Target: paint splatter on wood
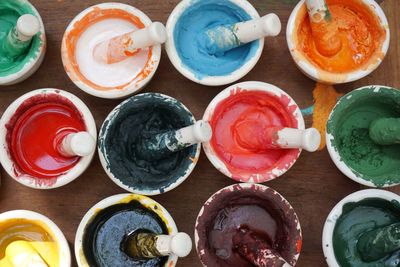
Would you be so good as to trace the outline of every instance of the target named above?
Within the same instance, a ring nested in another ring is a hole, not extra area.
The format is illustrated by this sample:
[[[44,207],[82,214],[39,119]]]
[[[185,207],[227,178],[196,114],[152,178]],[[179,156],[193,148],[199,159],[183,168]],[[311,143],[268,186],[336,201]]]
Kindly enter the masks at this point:
[[[321,143],[319,150],[322,150],[326,145],[326,141],[324,137],[325,136],[327,120],[333,108],[337,102],[338,98],[342,96],[343,94],[337,92],[333,86],[319,83],[317,83],[315,88],[313,92],[314,101],[313,126],[318,129],[322,136]]]

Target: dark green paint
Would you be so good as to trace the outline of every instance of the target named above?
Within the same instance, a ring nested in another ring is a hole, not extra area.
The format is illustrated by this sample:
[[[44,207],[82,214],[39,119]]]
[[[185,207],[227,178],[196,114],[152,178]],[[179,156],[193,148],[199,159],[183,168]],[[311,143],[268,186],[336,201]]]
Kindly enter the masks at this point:
[[[369,129],[372,122],[378,119],[385,118],[392,118],[400,117],[400,91],[392,88],[382,87],[368,87],[368,88],[353,91],[341,98],[333,111],[327,125],[327,132],[333,136],[331,139],[333,147],[339,154],[341,158],[352,171],[360,177],[375,184],[376,186],[380,186],[400,183],[400,145],[395,145],[385,146],[376,144],[369,136]]]
[[[384,257],[375,261],[370,262],[364,261],[357,247],[357,244],[363,235],[371,231],[400,222],[400,204],[396,201],[389,201],[377,198],[369,198],[355,203],[348,203],[344,205],[342,214],[337,221],[335,227],[333,235],[333,246],[336,259],[341,267],[395,267],[400,266],[399,250],[388,254]]]
[[[372,140],[376,143],[382,145],[387,145],[400,144],[400,118],[382,118],[372,122],[369,129],[369,135]]]
[[[142,146],[140,142],[151,138],[158,134],[182,128],[194,124],[194,117],[181,103],[174,99],[166,98],[159,94],[153,93],[148,93],[132,97],[122,103],[118,110],[109,118],[105,121],[100,132],[99,147],[105,158],[109,171],[119,180],[124,184],[137,190],[144,190],[149,191],[158,190],[161,192],[180,178],[185,175],[193,161],[190,159],[195,157],[199,145],[195,145],[171,154],[166,155],[159,159],[154,160],[150,157],[143,157],[143,153],[138,152]]]

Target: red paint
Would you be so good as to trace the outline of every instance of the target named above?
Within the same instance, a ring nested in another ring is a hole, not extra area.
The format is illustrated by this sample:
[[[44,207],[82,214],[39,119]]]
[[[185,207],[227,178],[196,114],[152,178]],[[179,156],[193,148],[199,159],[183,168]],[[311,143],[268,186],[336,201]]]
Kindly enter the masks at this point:
[[[55,178],[63,174],[73,167],[79,161],[80,157],[64,157],[58,151],[57,147],[65,135],[74,132],[85,131],[86,127],[80,114],[72,103],[58,95],[55,94],[51,96],[34,97],[24,102],[10,121],[7,126],[8,131],[7,138],[11,155],[15,163],[17,171],[22,174],[27,174],[42,179],[50,179]]]
[[[284,127],[297,128],[298,124],[294,115],[297,105],[290,105],[290,99],[285,95],[278,97],[270,93],[262,91],[244,91],[239,89],[232,91],[231,95],[216,106],[211,122],[213,130],[213,136],[211,142],[212,147],[219,158],[224,162],[234,179],[246,182],[251,178],[256,182],[263,182],[276,177],[271,171],[276,168],[281,169],[286,169],[296,160],[300,152],[298,149],[278,149],[273,147],[273,144],[276,139],[276,130],[280,129]]]

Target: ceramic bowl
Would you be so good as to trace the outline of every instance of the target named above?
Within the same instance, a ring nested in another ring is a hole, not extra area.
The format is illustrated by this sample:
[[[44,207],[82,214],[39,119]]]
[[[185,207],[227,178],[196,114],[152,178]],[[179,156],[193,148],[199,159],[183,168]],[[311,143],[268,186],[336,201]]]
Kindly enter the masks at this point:
[[[156,93],[144,93],[132,97],[119,104],[107,117],[100,130],[98,146],[99,155],[102,166],[112,181],[122,188],[130,192],[143,195],[155,195],[167,192],[175,188],[185,181],[195,167],[199,158],[201,148],[201,144],[194,145],[187,149],[189,150],[189,154],[188,159],[181,162],[179,168],[173,173],[173,177],[167,185],[160,188],[155,188],[155,187],[144,189],[133,183],[128,183],[116,175],[114,173],[110,164],[110,156],[106,146],[107,139],[112,138],[109,137],[110,127],[112,127],[114,123],[124,116],[121,111],[123,109],[127,109],[132,110],[151,100],[152,103],[166,103],[169,108],[188,123],[187,126],[191,125],[195,123],[195,119],[191,112],[179,101],[171,97]]]
[[[177,23],[184,11],[200,0],[182,0],[175,8],[170,15],[166,25],[168,38],[166,44],[166,50],[171,62],[174,66],[182,75],[191,80],[202,85],[213,86],[225,85],[236,81],[243,77],[252,70],[260,58],[264,47],[264,38],[258,40],[259,44],[255,53],[246,63],[229,75],[219,76],[208,76],[200,78],[196,76],[190,68],[183,63],[176,48],[174,38],[174,30]],[[258,18],[260,17],[257,11],[247,0],[228,0],[244,10],[254,19]]]
[[[343,206],[348,203],[358,202],[367,198],[377,198],[389,201],[395,200],[400,202],[400,196],[394,193],[387,191],[375,189],[369,189],[365,190],[358,191],[349,195],[343,199],[334,207],[330,213],[327,218],[323,229],[322,244],[323,250],[327,264],[331,267],[341,267],[336,259],[333,246],[333,235],[337,220],[339,219],[342,214],[343,210]]]
[[[225,187],[214,194],[205,202],[198,215],[195,227],[195,244],[198,256],[204,267],[211,267],[216,266],[213,260],[216,257],[208,242],[208,232],[215,217],[224,205],[229,205],[233,200],[237,201],[242,198],[244,199],[243,204],[253,198],[259,198],[269,204],[272,210],[277,211],[285,221],[286,225],[285,229],[293,233],[285,247],[290,249],[290,253],[287,255],[281,255],[293,266],[295,266],[300,254],[302,243],[302,236],[300,222],[293,208],[285,198],[273,189],[263,185],[257,184],[243,183]],[[274,265],[273,267],[279,267]]]
[[[41,214],[32,211],[24,210],[15,210],[11,211],[8,211],[0,214],[0,222],[11,220],[25,219],[31,221],[35,221],[47,227],[48,233],[52,236],[59,247],[59,267],[71,267],[71,255],[68,243],[63,233],[55,223],[45,216]]]
[[[391,180],[388,178],[384,183],[380,184],[373,183],[372,176],[370,175],[364,174],[354,169],[350,166],[342,159],[341,150],[338,145],[336,128],[342,124],[341,118],[351,115],[351,108],[357,103],[363,103],[364,100],[372,94],[375,102],[385,105],[389,104],[397,108],[397,113],[400,112],[399,106],[400,104],[400,92],[396,89],[377,85],[375,86],[368,86],[357,89],[347,94],[341,98],[333,109],[330,115],[327,123],[326,142],[329,154],[335,164],[340,171],[349,178],[356,182],[369,187],[386,187],[398,185],[400,181]]]
[[[380,53],[382,56],[378,59],[371,62],[368,66],[363,69],[353,71],[345,73],[333,73],[319,69],[301,53],[296,47],[296,40],[295,38],[297,29],[299,24],[298,19],[299,15],[305,16],[306,12],[305,0],[300,0],[292,12],[288,21],[287,30],[286,35],[289,49],[296,65],[305,75],[314,80],[317,81],[330,84],[339,84],[352,82],[363,78],[373,72],[381,63],[388,50],[390,41],[390,33],[388,21],[381,7],[373,0],[361,0],[372,9],[379,18],[382,26],[386,32],[386,37],[383,43]]]
[[[24,185],[36,189],[51,189],[63,186],[71,182],[81,175],[86,170],[90,164],[94,155],[94,152],[88,156],[82,157],[77,163],[77,164],[64,174],[58,177],[50,179],[42,179],[25,174],[19,171],[15,166],[14,160],[11,155],[7,140],[8,128],[6,127],[22,103],[28,103],[28,101],[34,97],[39,96],[47,97],[53,95],[64,98],[72,103],[81,114],[83,118],[87,131],[91,134],[94,139],[97,135],[96,125],[93,117],[89,109],[79,98],[72,94],[58,89],[46,88],[32,91],[20,97],[10,104],[10,105],[3,114],[0,121],[0,161],[3,167],[11,178]],[[34,102],[29,105],[34,105],[38,102]]]
[[[75,241],[75,253],[77,262],[79,267],[90,267],[85,256],[83,252],[83,240],[86,227],[94,218],[98,213],[99,211],[114,205],[128,203],[132,201],[138,201],[142,205],[156,212],[165,224],[169,235],[173,235],[178,233],[177,227],[172,217],[164,207],[155,201],[150,198],[143,196],[132,194],[118,194],[104,199],[93,206],[85,215],[81,221],[77,230]],[[176,265],[178,258],[176,255],[170,255],[167,262],[165,263],[164,267],[172,267]]]
[[[218,105],[220,103],[232,95],[234,92],[243,90],[248,91],[260,91],[277,96],[278,97],[285,96],[290,102],[288,106],[294,107],[293,115],[298,124],[298,129],[305,129],[305,123],[301,112],[298,106],[292,98],[285,92],[279,88],[271,84],[260,82],[251,81],[249,82],[238,83],[227,88],[218,94],[209,104],[203,116],[203,120],[210,121],[214,114],[215,109]],[[216,168],[225,175],[234,180],[241,182],[249,182],[262,183],[278,177],[282,175],[292,167],[301,153],[301,149],[299,149],[296,158],[288,164],[281,168],[276,167],[263,173],[243,174],[233,175],[224,162],[216,153],[210,141],[210,142],[203,143],[203,148],[208,158],[215,168]]]
[[[32,41],[34,45],[29,49],[36,49],[37,51],[35,57],[26,62],[24,66],[18,71],[14,73],[0,78],[0,85],[10,85],[18,83],[23,81],[28,78],[34,73],[36,72],[42,63],[46,52],[46,38],[44,25],[41,17],[39,13],[33,5],[29,1],[25,0],[17,0],[19,1],[11,0],[3,0],[9,2],[11,6],[15,5],[22,6],[24,10],[24,14],[31,14],[39,19],[40,27],[40,32],[34,37]]]
[[[78,39],[75,35],[80,35],[86,29],[87,25],[81,25],[87,20],[95,20],[105,16],[103,12],[116,9],[129,14],[134,19],[140,20],[145,26],[149,26],[152,22],[148,16],[138,9],[129,5],[114,2],[112,3],[103,3],[87,8],[74,18],[69,25],[66,30],[63,38],[61,51],[64,68],[66,72],[75,85],[87,93],[98,97],[110,99],[121,98],[131,95],[138,92],[150,82],[154,75],[158,67],[161,56],[161,45],[156,45],[151,48],[151,56],[148,60],[142,72],[131,81],[126,84],[116,87],[104,87],[96,84],[90,81],[83,76],[76,62],[75,55],[75,47]]]

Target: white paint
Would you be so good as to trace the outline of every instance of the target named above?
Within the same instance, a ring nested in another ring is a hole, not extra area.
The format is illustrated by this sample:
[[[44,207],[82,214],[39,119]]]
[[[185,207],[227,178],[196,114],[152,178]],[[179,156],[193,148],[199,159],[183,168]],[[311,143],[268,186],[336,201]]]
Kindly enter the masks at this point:
[[[85,77],[85,78],[98,85],[104,87],[117,87],[131,82],[144,68],[148,59],[148,48],[142,50],[133,56],[115,64],[110,64],[100,63],[95,60],[93,55],[93,51],[96,45],[102,42],[127,33],[137,30],[139,28],[129,21],[121,19],[106,19],[90,26],[86,31],[81,34],[76,46],[76,57],[77,63],[81,72]]]

